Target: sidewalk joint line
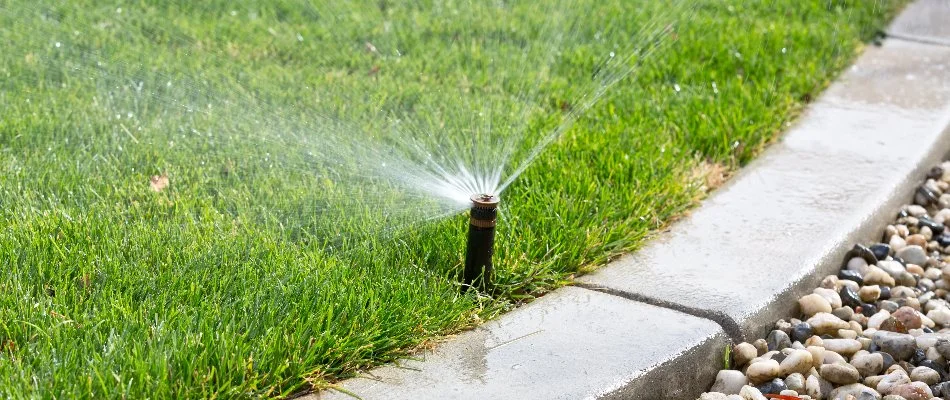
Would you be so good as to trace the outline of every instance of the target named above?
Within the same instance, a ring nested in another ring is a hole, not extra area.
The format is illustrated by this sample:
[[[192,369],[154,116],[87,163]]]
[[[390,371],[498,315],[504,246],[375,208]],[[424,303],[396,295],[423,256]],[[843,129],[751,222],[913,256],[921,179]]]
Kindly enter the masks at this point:
[[[574,282],[573,286],[620,297],[630,300],[639,302],[684,313],[692,316],[709,320],[718,324],[734,343],[740,343],[744,341],[744,336],[739,325],[734,319],[723,312],[715,310],[702,309],[683,305],[672,302],[638,294],[610,288],[602,286],[580,282]]]
[[[920,44],[944,47],[950,47],[950,40],[946,40],[942,39],[923,36],[899,34],[900,33],[894,33],[887,31],[883,32],[885,38]]]

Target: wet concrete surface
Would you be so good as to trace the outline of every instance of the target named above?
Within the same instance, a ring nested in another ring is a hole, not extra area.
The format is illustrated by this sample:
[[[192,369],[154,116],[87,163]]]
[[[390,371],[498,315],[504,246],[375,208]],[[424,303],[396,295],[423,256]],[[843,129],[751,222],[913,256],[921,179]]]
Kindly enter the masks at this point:
[[[950,0],[919,0],[912,3],[896,18],[887,31],[888,35],[896,38],[927,43],[950,45]]]
[[[721,360],[721,352],[728,339],[718,325],[711,321],[589,290],[567,287],[436,347],[434,351],[417,355],[418,360],[404,360],[395,365],[374,369],[371,375],[343,382],[343,388],[365,399],[558,399],[608,398],[651,399],[688,397],[708,386],[718,367],[716,360]],[[347,394],[329,391],[312,395],[308,399],[347,399]]]

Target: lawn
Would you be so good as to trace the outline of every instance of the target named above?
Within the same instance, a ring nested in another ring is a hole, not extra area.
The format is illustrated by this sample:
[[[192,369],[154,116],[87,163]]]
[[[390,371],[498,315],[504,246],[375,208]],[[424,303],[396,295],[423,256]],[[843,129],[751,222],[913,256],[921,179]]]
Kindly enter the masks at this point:
[[[295,1],[33,2],[0,0],[0,293],[0,398],[113,398],[280,397],[327,385],[474,325],[555,288],[637,246],[697,203],[725,174],[753,159],[872,39],[903,1],[828,0],[720,1],[600,0],[395,2],[387,0],[315,3]],[[497,292],[491,297],[458,290],[467,223],[464,206],[431,179],[434,165],[454,169],[457,161],[483,175],[503,165],[499,181],[512,180],[503,193],[495,260]]]

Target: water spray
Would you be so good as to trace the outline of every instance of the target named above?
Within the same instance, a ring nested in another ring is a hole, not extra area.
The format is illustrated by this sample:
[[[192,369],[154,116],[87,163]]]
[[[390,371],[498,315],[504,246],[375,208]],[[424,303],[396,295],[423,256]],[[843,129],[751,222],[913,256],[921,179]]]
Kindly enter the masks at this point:
[[[474,287],[477,291],[490,292],[492,284],[492,266],[493,249],[497,209],[500,199],[496,196],[488,194],[478,194],[471,196],[472,205],[470,212],[470,220],[464,274],[464,290]]]

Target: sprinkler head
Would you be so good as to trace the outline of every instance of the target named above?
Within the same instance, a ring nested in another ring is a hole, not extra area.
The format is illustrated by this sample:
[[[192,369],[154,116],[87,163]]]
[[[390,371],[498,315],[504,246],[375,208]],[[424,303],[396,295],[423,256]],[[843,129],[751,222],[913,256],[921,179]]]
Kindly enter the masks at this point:
[[[470,212],[470,222],[467,245],[466,258],[463,280],[463,291],[473,287],[482,292],[489,292],[492,287],[492,262],[494,238],[497,210],[500,199],[496,196],[487,194],[478,194],[471,196],[472,205]]]

